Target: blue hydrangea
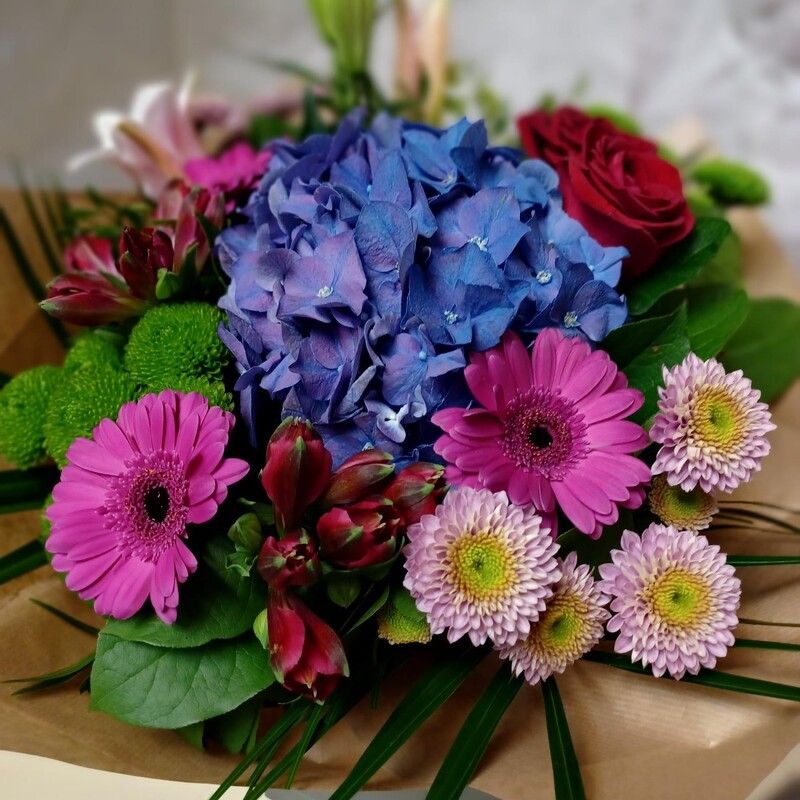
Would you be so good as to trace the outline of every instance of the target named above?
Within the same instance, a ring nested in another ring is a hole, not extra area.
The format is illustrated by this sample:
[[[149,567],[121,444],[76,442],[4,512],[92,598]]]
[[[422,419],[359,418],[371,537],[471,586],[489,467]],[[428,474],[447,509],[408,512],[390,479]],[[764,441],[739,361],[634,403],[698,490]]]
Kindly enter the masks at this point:
[[[332,135],[314,135],[302,142],[274,141],[268,171],[242,212],[247,221],[220,234],[218,254],[231,283],[220,304],[229,317],[219,334],[235,356],[240,374],[236,387],[254,445],[265,432],[257,429],[267,394],[281,403],[283,415],[297,414],[314,422],[338,462],[360,449],[376,446],[407,457],[427,456],[438,431],[428,420],[437,408],[466,403],[463,373],[470,351],[491,348],[512,327],[529,343],[546,326],[598,342],[627,319],[625,300],[615,290],[625,248],[603,248],[563,212],[556,173],[542,161],[522,161],[518,151],[489,147],[484,124],[463,120],[446,131],[381,115],[366,129],[362,112],[352,112]]]

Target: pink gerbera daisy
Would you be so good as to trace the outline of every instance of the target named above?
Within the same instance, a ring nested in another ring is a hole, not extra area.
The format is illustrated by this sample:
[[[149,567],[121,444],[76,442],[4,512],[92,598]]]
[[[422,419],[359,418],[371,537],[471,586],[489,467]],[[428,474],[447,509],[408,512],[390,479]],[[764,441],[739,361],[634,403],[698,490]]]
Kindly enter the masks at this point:
[[[211,519],[226,496],[228,485],[244,477],[249,467],[243,460],[222,457],[235,418],[196,393],[186,394],[167,390],[121,406],[117,422],[105,418],[94,430],[92,439],[78,438],[67,451],[67,464],[53,493],[54,501],[46,513],[53,526],[45,547],[53,554],[53,568],[67,573],[66,586],[93,603],[97,613],[121,619],[130,617],[141,608],[149,596],[156,613],[164,622],[173,623],[177,617],[178,587],[196,568],[197,561],[184,542],[187,523],[202,523]]]
[[[641,407],[643,394],[627,386],[627,380],[604,351],[594,351],[578,338],[567,338],[552,328],[539,333],[530,356],[516,333],[507,332],[498,347],[472,354],[465,375],[469,388],[482,407],[443,409],[431,419],[445,431],[433,448],[449,462],[446,477],[453,484],[507,491],[512,504],[533,505],[543,516],[545,525],[557,534],[557,504],[578,529],[597,538],[605,525],[618,521],[618,505],[634,509],[642,504],[651,472],[643,462],[629,454],[647,445],[647,435],[640,425],[623,419]]]
[[[631,654],[632,661],[651,665],[654,676],[661,677],[667,672],[675,679],[681,679],[686,672],[697,674],[702,667],[712,668],[734,642],[733,630],[738,624],[737,613],[742,585],[718,546],[710,544],[707,538],[692,531],[680,531],[671,526],[652,524],[640,535],[626,530],[621,537],[621,549],[610,551],[613,563],[600,565],[599,590],[612,597],[611,610],[614,614],[607,627],[609,631],[619,633],[615,643],[615,652]]]

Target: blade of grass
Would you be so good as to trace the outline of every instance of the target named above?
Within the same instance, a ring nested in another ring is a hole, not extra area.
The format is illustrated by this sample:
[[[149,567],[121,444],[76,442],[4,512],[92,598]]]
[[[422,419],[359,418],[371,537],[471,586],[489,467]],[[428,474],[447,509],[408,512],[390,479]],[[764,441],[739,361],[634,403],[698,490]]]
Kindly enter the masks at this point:
[[[800,651],[800,644],[787,643],[763,640],[743,639],[737,638],[734,643],[736,647],[760,649],[782,650],[791,651]]]
[[[739,623],[751,625],[777,627],[787,627],[800,628],[800,623],[767,621],[745,618],[739,617]]]
[[[285,785],[286,790],[290,790],[303,756],[309,746],[314,733],[320,722],[322,717],[326,710],[324,704],[317,704],[313,710],[310,718],[306,726],[303,736],[297,746],[297,754],[291,763]]]
[[[46,554],[40,541],[36,539],[0,558],[0,585],[7,582],[47,564]]]
[[[680,680],[685,683],[693,683],[719,689],[800,702],[800,687],[772,682],[711,670],[703,669],[696,675],[687,674]],[[642,675],[652,676],[651,672],[640,665],[631,662],[629,656],[597,651],[593,651],[584,655],[584,659]]]
[[[720,512],[724,517],[729,518],[751,520],[761,522],[765,522],[793,533],[800,533],[800,527],[776,517],[749,509],[736,509],[726,508],[724,511]]]
[[[6,470],[0,471],[0,513],[12,513],[41,507],[47,497],[59,479],[59,471],[53,467],[39,467],[34,469],[24,470]]]
[[[800,515],[800,509],[796,509],[783,506],[777,504],[759,501],[731,500],[719,500],[718,504],[724,507],[749,506],[753,506],[772,509],[782,511],[789,514]]]
[[[560,695],[554,678],[551,677],[541,683],[542,692],[544,703],[549,745],[552,765],[556,800],[586,800],[578,762]]]
[[[444,704],[486,655],[487,651],[483,648],[456,648],[450,656],[442,659],[427,670],[404,697],[361,756],[352,770],[339,787],[331,796],[330,800],[350,800],[376,772],[410,737],[430,716]]]
[[[757,556],[727,555],[727,563],[735,567],[770,566],[776,566],[800,564],[800,556]]]
[[[38,240],[42,252],[53,275],[58,275],[62,272],[60,259],[57,258],[52,248],[51,242],[48,236],[33,198],[22,171],[19,165],[15,165],[14,169],[19,191]]]
[[[61,610],[44,602],[34,598],[30,598],[31,602],[75,628],[85,633],[96,636],[100,633],[100,629],[83,622]]]
[[[231,772],[208,800],[220,800],[227,791],[244,772],[265,753],[269,751],[276,741],[283,741],[283,737],[298,723],[309,710],[309,703],[299,702],[284,712],[281,717],[257,743],[250,753],[243,757],[240,762]]]
[[[524,676],[514,676],[510,664],[506,663],[496,674],[493,680],[482,694],[468,715],[445,758],[426,796],[426,800],[458,800],[478,766],[499,723],[524,683]]]
[[[38,676],[8,680],[4,683],[27,683],[32,684],[14,692],[15,696],[54,687],[66,683],[92,664],[95,657],[94,651],[74,664],[49,673]]]

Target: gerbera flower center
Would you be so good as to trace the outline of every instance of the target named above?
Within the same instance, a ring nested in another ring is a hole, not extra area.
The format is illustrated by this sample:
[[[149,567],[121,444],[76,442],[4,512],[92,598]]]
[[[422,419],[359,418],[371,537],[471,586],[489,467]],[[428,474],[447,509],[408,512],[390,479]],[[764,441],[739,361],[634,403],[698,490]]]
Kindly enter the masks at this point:
[[[676,569],[660,575],[645,592],[645,597],[651,606],[654,614],[660,618],[667,626],[685,630],[695,628],[706,618],[710,608],[711,592],[707,583],[699,575],[682,569]]]
[[[689,432],[690,437],[694,439],[694,444],[702,448],[714,448],[725,451],[730,451],[739,447],[744,440],[747,432],[745,411],[734,395],[723,386],[708,385],[701,388],[695,401]]]
[[[450,580],[455,590],[469,601],[475,603],[488,602],[504,598],[519,580],[512,561],[510,549],[494,531],[489,530],[475,533],[466,533],[452,542],[449,548],[448,555]]]
[[[547,389],[534,387],[512,399],[506,404],[501,445],[505,455],[526,472],[535,472],[551,479],[561,479],[584,457],[586,450],[583,418],[570,401]]]
[[[588,611],[588,607],[584,600],[576,595],[568,594],[554,597],[536,624],[532,629],[531,636],[535,638],[543,651],[553,655],[557,654],[562,655],[571,653],[582,641],[586,626],[586,615]]]
[[[138,455],[128,463],[127,471],[113,478],[106,499],[106,517],[108,525],[116,531],[120,549],[145,561],[154,561],[173,544],[175,538],[184,535],[188,511],[187,498],[188,484],[183,463],[177,454],[157,451]]]

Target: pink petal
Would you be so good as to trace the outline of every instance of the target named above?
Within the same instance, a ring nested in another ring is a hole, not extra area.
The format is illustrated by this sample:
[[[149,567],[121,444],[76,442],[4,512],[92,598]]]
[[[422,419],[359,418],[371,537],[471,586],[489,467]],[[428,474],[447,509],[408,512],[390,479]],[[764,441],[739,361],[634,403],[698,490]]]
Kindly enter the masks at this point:
[[[557,481],[551,484],[554,493],[559,505],[566,515],[578,529],[586,533],[593,533],[595,526],[595,516],[588,507],[581,502],[564,482]]]
[[[125,470],[125,465],[121,458],[112,451],[107,450],[91,440],[83,438],[77,438],[70,447],[66,455],[69,462],[90,471],[104,475],[117,475]]]

